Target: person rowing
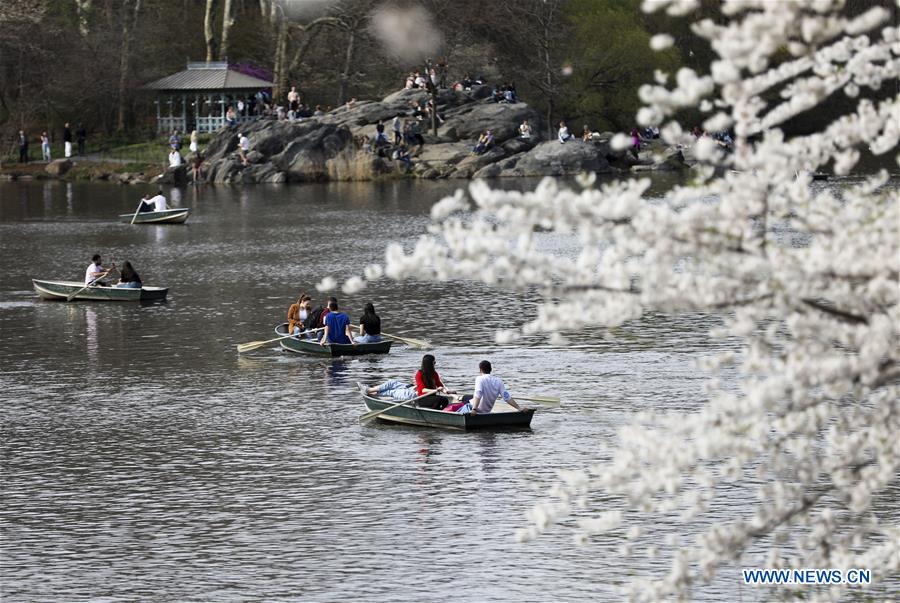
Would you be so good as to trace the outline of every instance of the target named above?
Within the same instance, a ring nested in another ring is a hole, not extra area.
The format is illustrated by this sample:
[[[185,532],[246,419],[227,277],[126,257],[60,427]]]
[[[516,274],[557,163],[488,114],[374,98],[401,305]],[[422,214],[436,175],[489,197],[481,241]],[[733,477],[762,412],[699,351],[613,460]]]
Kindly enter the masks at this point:
[[[367,389],[368,394],[391,398],[400,401],[405,401],[431,393],[442,394],[455,394],[456,392],[449,389],[445,386],[435,368],[435,357],[429,353],[423,356],[421,366],[414,376],[415,385],[396,380],[390,380]],[[434,396],[421,400],[417,404],[421,407],[442,409],[448,403],[447,399],[441,396]]]
[[[329,301],[328,308],[328,313],[325,317],[324,322],[324,332],[320,342],[321,345],[335,344],[344,345],[357,345],[354,341],[351,329],[349,316],[343,312],[339,311],[337,299],[332,297]]]
[[[510,394],[502,380],[498,377],[492,374],[492,366],[489,361],[484,360],[479,363],[480,375],[476,378],[474,392],[470,399],[466,400],[467,396],[459,402],[447,408],[448,411],[467,414],[488,414],[492,411],[497,398],[502,396],[503,401],[522,413],[523,410]]]
[[[104,286],[106,284],[99,280],[116,268],[115,264],[108,270],[102,267],[102,259],[100,254],[94,254],[92,257],[92,262],[87,268],[85,274],[85,285],[87,286],[91,285]]]
[[[162,189],[158,189],[157,195],[153,196],[149,193],[145,194],[139,209],[139,213],[159,211],[163,211],[167,210],[167,202],[165,197],[162,193]]]

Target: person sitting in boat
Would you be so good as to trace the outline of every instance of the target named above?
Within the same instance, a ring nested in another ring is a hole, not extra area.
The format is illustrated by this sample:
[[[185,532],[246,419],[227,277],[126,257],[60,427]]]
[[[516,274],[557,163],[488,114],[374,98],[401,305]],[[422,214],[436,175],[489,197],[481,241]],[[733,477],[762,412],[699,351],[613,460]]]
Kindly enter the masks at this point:
[[[442,382],[439,375],[435,369],[435,357],[429,353],[423,356],[421,367],[415,374],[415,384],[413,385],[397,380],[390,380],[367,389],[367,394],[390,398],[400,401],[410,400],[417,397],[432,393],[441,393],[452,394],[456,392],[446,388]],[[441,408],[447,404],[447,399],[442,397],[434,397],[418,403],[419,406]]]
[[[297,303],[292,304],[289,308],[287,317],[288,319],[288,332],[293,335],[298,335],[303,329],[302,327],[308,318],[308,313],[305,307],[305,303],[311,298],[304,293],[299,296]]]
[[[380,342],[382,340],[381,331],[381,319],[376,313],[372,303],[367,303],[364,307],[364,313],[359,320],[359,336],[355,338],[355,342],[363,344]]]
[[[90,284],[105,286],[104,282],[97,280],[105,276],[110,271],[115,270],[115,264],[108,270],[102,267],[102,259],[100,254],[94,254],[92,257],[92,262],[86,270],[85,277],[85,285],[92,285]]]
[[[115,286],[119,288],[135,288],[140,289],[142,286],[142,282],[138,274],[134,269],[130,262],[126,260],[123,264],[123,267],[120,272],[120,277],[118,282]]]
[[[333,344],[351,344],[355,345],[350,327],[350,320],[348,315],[339,311],[337,300],[332,297],[329,301],[328,308],[329,312],[325,317],[323,324],[324,328],[324,333],[320,341],[320,345]]]
[[[146,212],[163,211],[167,209],[167,201],[161,189],[159,189],[156,195],[151,197],[151,193],[147,193],[144,197],[139,208],[139,212]]]
[[[502,380],[498,377],[491,374],[492,366],[489,361],[484,360],[479,363],[480,374],[476,379],[474,393],[470,399],[457,408],[452,409],[453,405],[446,409],[458,413],[487,414],[491,412],[498,397],[502,397],[505,402],[519,411],[523,410],[510,394]]]

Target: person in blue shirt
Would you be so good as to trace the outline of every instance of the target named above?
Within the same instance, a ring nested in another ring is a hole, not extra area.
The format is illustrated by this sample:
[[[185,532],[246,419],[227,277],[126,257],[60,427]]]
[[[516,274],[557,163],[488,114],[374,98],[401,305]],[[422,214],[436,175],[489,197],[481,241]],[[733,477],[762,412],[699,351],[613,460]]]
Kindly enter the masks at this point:
[[[324,333],[320,343],[321,345],[334,344],[351,344],[355,345],[350,327],[350,319],[348,315],[339,311],[336,298],[331,298],[328,305],[329,312],[325,318],[324,325]]]

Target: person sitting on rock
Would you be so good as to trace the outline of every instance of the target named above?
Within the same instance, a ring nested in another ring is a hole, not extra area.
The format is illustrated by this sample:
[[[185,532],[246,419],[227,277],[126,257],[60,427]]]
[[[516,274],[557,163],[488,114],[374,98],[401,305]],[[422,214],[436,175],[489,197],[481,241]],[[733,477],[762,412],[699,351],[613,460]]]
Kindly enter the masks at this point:
[[[408,90],[413,88],[415,83],[415,75],[411,72],[410,72],[406,79],[404,89]]]
[[[525,139],[530,139],[532,136],[532,129],[526,118],[519,127],[519,134],[520,138]]]
[[[486,130],[479,138],[477,143],[472,152],[476,155],[480,155],[484,154],[493,143],[494,137],[491,130]]]
[[[558,139],[561,144],[575,137],[570,133],[564,121],[559,122]]]
[[[170,168],[179,167],[183,162],[183,158],[178,150],[173,149],[170,153],[168,157],[169,164]]]
[[[582,140],[585,142],[591,142],[592,138],[592,133],[588,125],[586,123],[583,127]]]
[[[394,160],[400,161],[405,164],[407,169],[410,169],[412,166],[412,161],[409,150],[405,143],[401,143],[394,151],[392,156]]]

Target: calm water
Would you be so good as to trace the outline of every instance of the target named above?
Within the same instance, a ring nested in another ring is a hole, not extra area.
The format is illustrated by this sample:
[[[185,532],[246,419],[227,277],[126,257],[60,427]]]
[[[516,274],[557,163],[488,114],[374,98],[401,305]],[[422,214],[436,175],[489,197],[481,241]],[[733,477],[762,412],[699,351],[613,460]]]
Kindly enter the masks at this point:
[[[529,432],[455,433],[356,422],[363,407],[353,384],[413,376],[423,352],[397,345],[389,356],[334,360],[289,355],[273,345],[239,357],[235,344],[270,338],[293,300],[329,273],[341,280],[380,260],[389,240],[413,241],[425,228],[429,205],[464,183],[371,183],[185,190],[180,203],[194,209],[187,226],[132,226],[115,222],[115,215],[133,211],[143,188],[54,183],[0,183],[0,397],[2,448],[0,585],[3,601],[137,600],[446,601],[613,601],[622,572],[641,573],[653,562],[621,560],[615,539],[575,547],[570,530],[559,529],[531,543],[517,544],[512,536],[559,468],[581,468],[597,458],[631,412],[646,408],[691,409],[701,404],[704,376],[692,368],[694,359],[713,350],[705,335],[711,319],[649,317],[607,342],[584,332],[567,348],[536,340],[507,347],[493,344],[492,330],[528,320],[535,306],[529,298],[464,283],[427,284],[379,282],[341,302],[355,319],[368,300],[376,304],[387,331],[430,339],[445,383],[469,390],[481,359],[489,358],[514,392],[562,395],[563,407],[539,411]],[[95,251],[108,262],[130,259],[146,283],[171,287],[167,304],[42,303],[31,290],[31,277],[79,280]],[[704,600],[753,599],[754,591],[739,588],[736,569],[696,595]],[[717,513],[719,520],[740,515],[743,500],[735,493]]]

